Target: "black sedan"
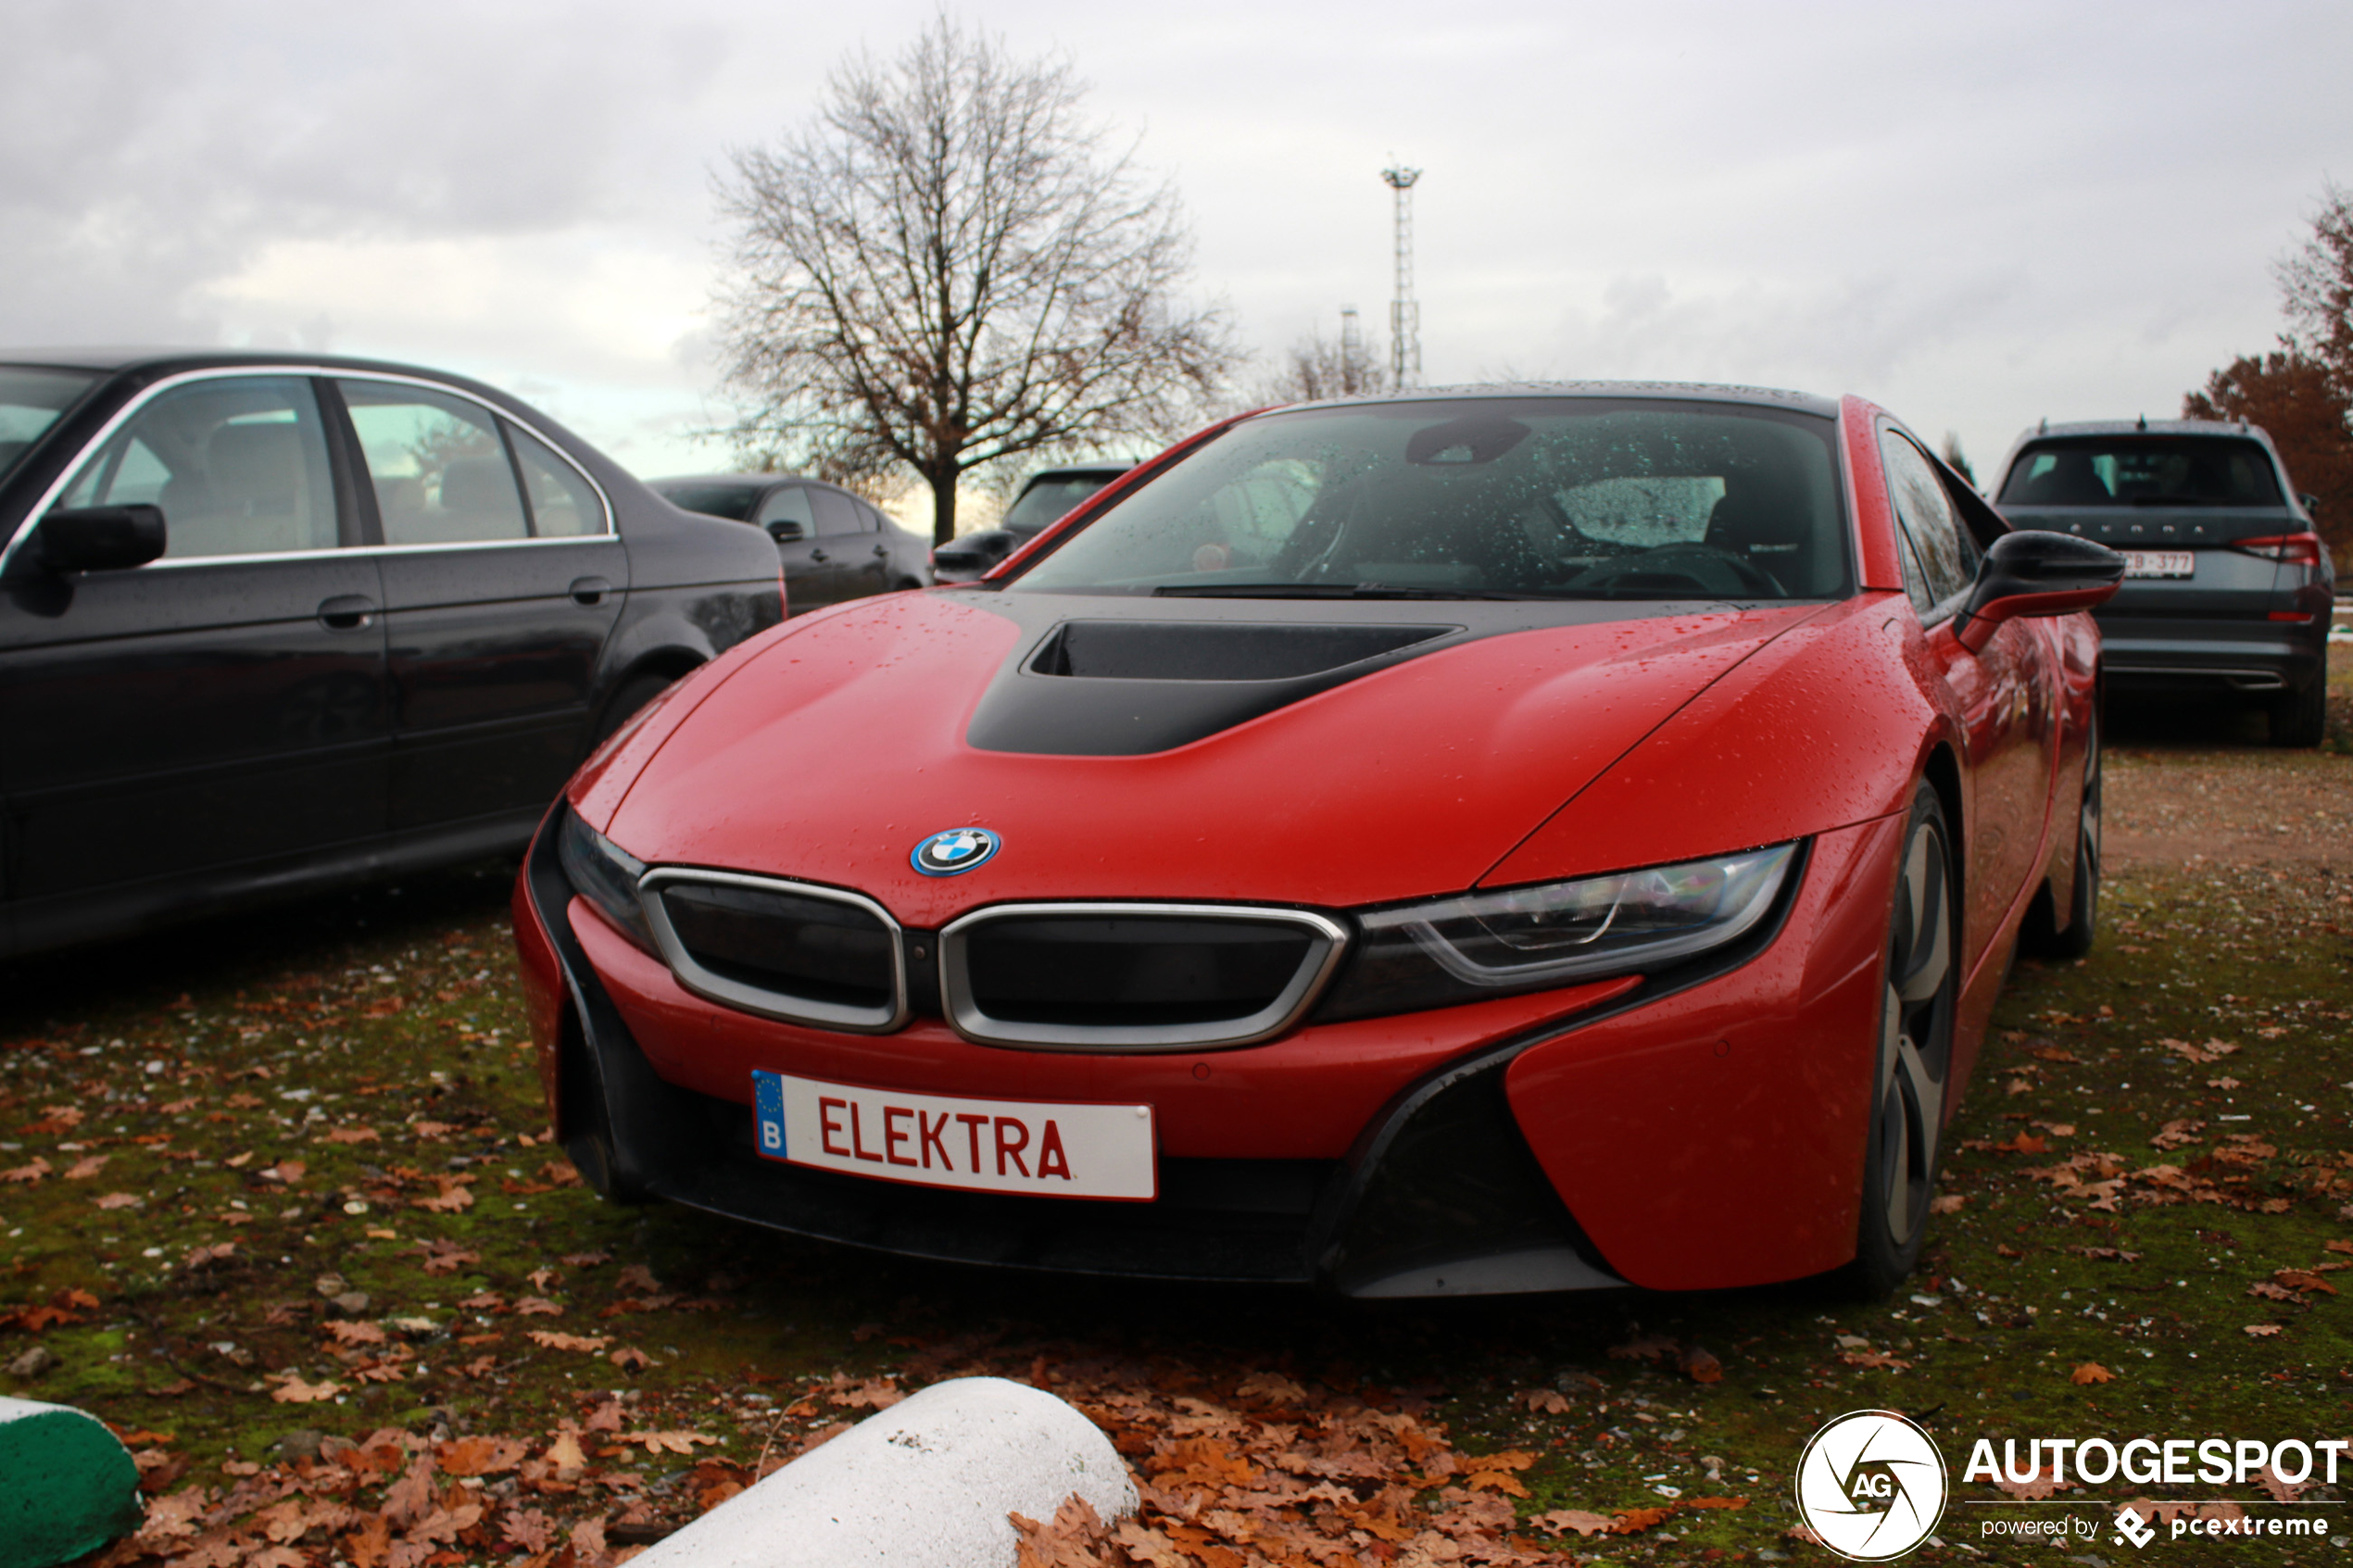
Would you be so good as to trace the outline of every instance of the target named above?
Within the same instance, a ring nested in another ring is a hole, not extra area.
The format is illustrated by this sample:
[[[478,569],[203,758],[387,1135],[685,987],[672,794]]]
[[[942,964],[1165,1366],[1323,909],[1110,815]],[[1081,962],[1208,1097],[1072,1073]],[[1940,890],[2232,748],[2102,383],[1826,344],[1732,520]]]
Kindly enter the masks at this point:
[[[1114,462],[1074,465],[1039,470],[1030,475],[998,526],[964,534],[935,548],[930,557],[934,581],[943,583],[975,581],[1008,558],[1016,549],[1132,468],[1133,464]]]
[[[793,614],[858,597],[926,585],[925,540],[901,528],[865,500],[836,486],[794,474],[736,473],[662,478],[648,482],[655,492],[685,510],[756,525],[774,539],[785,574],[787,612]]]
[[[7,833],[0,870],[0,955],[24,953],[271,897],[519,848],[587,750],[672,681],[782,618],[774,557],[765,540],[671,508],[590,446],[513,398],[469,381],[402,365],[298,355],[0,351],[0,783]]]

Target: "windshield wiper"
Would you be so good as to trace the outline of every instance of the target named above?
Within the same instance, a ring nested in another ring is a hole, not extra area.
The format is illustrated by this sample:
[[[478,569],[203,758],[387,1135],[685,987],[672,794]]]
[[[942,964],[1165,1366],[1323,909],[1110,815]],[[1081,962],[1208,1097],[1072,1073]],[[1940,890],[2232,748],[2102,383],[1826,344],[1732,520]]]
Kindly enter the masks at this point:
[[[1376,583],[1267,583],[1161,584],[1152,590],[1154,596],[1326,599],[1528,600],[1564,596],[1554,593],[1531,593],[1466,588],[1391,585]]]

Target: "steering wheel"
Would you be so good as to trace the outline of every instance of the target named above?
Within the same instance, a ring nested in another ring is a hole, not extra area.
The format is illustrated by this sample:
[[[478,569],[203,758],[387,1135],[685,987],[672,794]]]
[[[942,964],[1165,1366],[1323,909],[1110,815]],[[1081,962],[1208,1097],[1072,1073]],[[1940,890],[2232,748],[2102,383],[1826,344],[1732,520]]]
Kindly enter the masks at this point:
[[[1783,597],[1783,589],[1769,574],[1741,555],[1714,546],[1694,543],[1665,546],[1594,568],[1572,580],[1568,586],[1576,588],[1606,588],[1620,579],[1638,574],[1681,577],[1707,594],[1718,593],[1693,567],[1718,563],[1728,569],[1743,588],[1763,596]]]

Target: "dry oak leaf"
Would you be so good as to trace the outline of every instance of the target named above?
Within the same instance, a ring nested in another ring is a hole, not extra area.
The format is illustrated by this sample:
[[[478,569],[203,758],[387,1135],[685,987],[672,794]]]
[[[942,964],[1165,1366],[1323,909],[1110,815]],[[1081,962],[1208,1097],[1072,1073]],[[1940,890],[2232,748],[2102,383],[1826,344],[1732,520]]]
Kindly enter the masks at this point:
[[[2076,1366],[2070,1374],[2070,1382],[2080,1386],[2112,1382],[2115,1374],[2098,1363],[2088,1361]]]
[[[438,1469],[446,1475],[462,1477],[493,1475],[516,1468],[528,1454],[528,1445],[520,1439],[479,1436],[456,1439],[437,1445],[434,1451]]]
[[[2253,1337],[2267,1337],[2276,1336],[2284,1332],[2283,1325],[2276,1323],[2257,1323],[2244,1326],[2243,1332]]]
[[[525,1297],[515,1301],[512,1310],[517,1315],[561,1315],[563,1309],[552,1300],[538,1297]]]
[[[1570,1402],[1564,1394],[1554,1389],[1530,1389],[1514,1396],[1514,1402],[1523,1405],[1533,1413],[1547,1414],[1565,1414],[1571,1410]]]
[[[1675,1511],[1669,1507],[1632,1509],[1617,1515],[1613,1524],[1611,1533],[1617,1535],[1632,1535],[1655,1527],[1669,1519]]]
[[[716,1446],[719,1439],[701,1433],[679,1430],[675,1431],[638,1431],[622,1434],[620,1439],[623,1444],[641,1444],[648,1454],[667,1452],[691,1455],[694,1445]]]
[[[580,1352],[598,1352],[603,1350],[609,1343],[609,1337],[600,1336],[581,1336],[541,1330],[532,1330],[525,1336],[534,1342],[547,1348]]]
[[[384,1328],[373,1323],[348,1321],[333,1321],[325,1324],[325,1332],[339,1344],[346,1346],[380,1345],[388,1342]]]
[[[635,1373],[643,1370],[652,1362],[642,1349],[633,1347],[624,1347],[611,1352],[608,1358],[610,1362],[624,1372]]]
[[[505,1543],[522,1551],[535,1554],[546,1551],[555,1537],[556,1525],[541,1510],[509,1508],[499,1521],[501,1538]]]
[[[645,1264],[632,1264],[624,1267],[614,1281],[617,1287],[625,1291],[641,1291],[648,1293],[660,1293],[662,1286]]]
[[[331,1129],[325,1135],[326,1142],[342,1145],[355,1145],[379,1141],[380,1135],[373,1127],[366,1125],[348,1125]]]
[[[585,1467],[586,1458],[574,1433],[567,1431],[559,1433],[541,1458],[560,1473],[580,1471]]]
[[[65,1178],[69,1180],[83,1180],[94,1177],[102,1171],[110,1157],[106,1155],[90,1155],[75,1162],[64,1172]]]
[[[1680,1369],[1693,1381],[1702,1384],[1714,1384],[1722,1381],[1723,1369],[1719,1359],[1703,1348],[1693,1345],[1685,1348],[1679,1359]]]
[[[412,1199],[409,1206],[425,1210],[443,1213],[459,1212],[472,1206],[475,1198],[465,1183],[469,1178],[454,1176],[434,1176],[441,1189],[434,1197]]]
[[[2280,1284],[2298,1292],[2321,1291],[2329,1294],[2338,1294],[2336,1288],[2316,1273],[2296,1269],[2282,1269],[2275,1272],[2273,1278]]]
[[[422,1268],[426,1273],[435,1275],[453,1274],[460,1266],[480,1261],[480,1255],[452,1241],[434,1240],[420,1243],[420,1250],[423,1254]]]
[[[1967,1203],[1967,1196],[1960,1194],[1944,1194],[1932,1198],[1930,1206],[1930,1211],[1934,1214],[1947,1214],[1958,1211]]]
[[[1555,1536],[1572,1530],[1581,1537],[1611,1533],[1616,1522],[1612,1517],[1580,1510],[1566,1509],[1553,1511],[1534,1517],[1530,1522]]]
[[[104,1210],[113,1210],[138,1205],[144,1200],[138,1196],[131,1193],[119,1191],[101,1195],[93,1199],[94,1205]]]
[[[2312,1485],[2310,1481],[2288,1482],[2277,1475],[2271,1466],[2266,1465],[2256,1474],[2255,1480],[2276,1502],[2291,1502],[2296,1500]]]
[[[1679,1342],[1667,1336],[1652,1334],[1639,1336],[1624,1343],[1607,1348],[1606,1355],[1615,1359],[1649,1360],[1677,1357],[1680,1349]]]
[[[0,1181],[22,1184],[36,1184],[50,1173],[53,1168],[45,1159],[37,1157],[28,1164],[0,1172]]]
[[[331,1399],[344,1391],[343,1386],[331,1381],[315,1384],[305,1383],[298,1375],[289,1374],[271,1390],[271,1397],[273,1401],[290,1403],[311,1403]]]
[[[257,1173],[259,1178],[291,1185],[300,1182],[307,1171],[307,1166],[304,1161],[288,1160],[280,1161]]]
[[[602,1250],[564,1254],[558,1260],[566,1266],[579,1268],[594,1267],[610,1261],[610,1254]]]

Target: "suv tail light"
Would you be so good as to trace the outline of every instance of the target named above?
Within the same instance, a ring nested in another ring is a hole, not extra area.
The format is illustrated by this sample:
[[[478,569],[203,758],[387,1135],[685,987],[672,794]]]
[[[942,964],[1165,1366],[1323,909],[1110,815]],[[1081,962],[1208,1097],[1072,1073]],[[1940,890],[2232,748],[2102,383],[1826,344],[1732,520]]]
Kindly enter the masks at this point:
[[[2321,564],[2322,541],[2317,533],[2308,532],[2296,533],[2238,540],[2232,544],[2231,548],[2292,565],[2316,567]]]

